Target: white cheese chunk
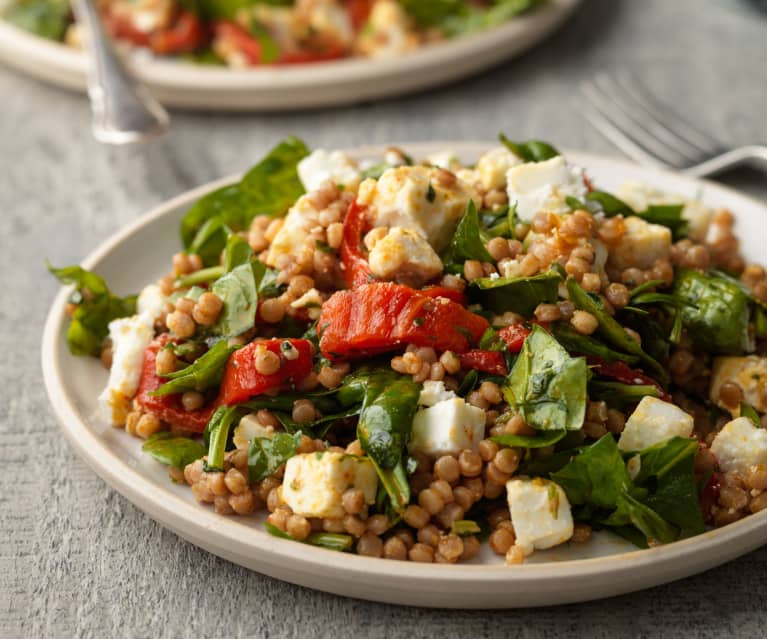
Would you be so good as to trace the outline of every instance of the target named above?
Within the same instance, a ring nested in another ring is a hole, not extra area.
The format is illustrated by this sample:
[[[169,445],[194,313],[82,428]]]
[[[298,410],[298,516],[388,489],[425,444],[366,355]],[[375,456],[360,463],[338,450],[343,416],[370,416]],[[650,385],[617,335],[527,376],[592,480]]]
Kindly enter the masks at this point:
[[[455,172],[455,171],[460,169],[460,162],[455,152],[448,150],[438,152],[428,156],[426,160],[429,164],[438,167]]]
[[[327,151],[323,149],[317,149],[298,163],[297,170],[299,177],[307,192],[315,191],[327,180],[349,189],[356,189],[360,180],[360,175],[355,163],[342,151]]]
[[[635,215],[625,218],[625,232],[615,246],[612,247],[608,257],[608,264],[620,270],[632,267],[647,269],[651,267],[656,260],[668,258],[670,253],[672,238],[671,230],[665,226],[649,223]]]
[[[686,438],[691,436],[694,425],[693,417],[675,405],[647,395],[641,401],[627,421],[618,443],[618,448],[624,451],[637,451],[671,439],[678,436]]]
[[[485,412],[481,409],[468,404],[461,398],[455,397],[440,401],[432,406],[417,411],[414,418],[409,448],[410,452],[419,452],[432,457],[458,453],[462,450],[468,449],[476,452],[485,432]]]
[[[154,320],[160,315],[167,300],[166,296],[162,292],[158,285],[152,284],[145,287],[139,294],[137,300],[137,313],[142,314],[146,313]]]
[[[506,176],[509,170],[513,167],[522,164],[522,160],[504,146],[500,146],[492,149],[480,157],[476,166],[476,171],[482,185],[486,190],[499,189],[505,189],[507,184]]]
[[[434,381],[428,380],[423,382],[423,386],[419,396],[419,404],[428,407],[433,406],[439,402],[452,399],[456,397],[455,391],[447,390],[443,381]]]
[[[314,4],[309,17],[309,26],[325,38],[332,38],[345,47],[350,47],[354,41],[355,33],[349,14],[339,3],[333,2],[322,2]]]
[[[737,471],[743,474],[747,473],[751,467],[757,464],[767,465],[767,430],[755,426],[748,417],[740,417],[727,423],[716,436],[711,446],[711,451],[718,461],[720,467],[724,472]]]
[[[373,5],[372,9],[364,28],[359,35],[357,45],[358,52],[366,56],[374,58],[388,58],[395,57],[419,47],[420,39],[410,19],[401,4],[393,0],[377,0]]]
[[[311,319],[318,319],[321,313],[321,308],[323,301],[321,295],[317,289],[311,287],[311,289],[295,300],[291,303],[291,307],[296,309],[305,308],[308,314]]]
[[[302,252],[314,250],[306,245],[311,231],[316,227],[321,227],[319,220],[319,213],[316,209],[312,199],[305,195],[300,197],[288,212],[281,227],[275,236],[271,244],[265,261],[268,266],[277,267],[283,257],[288,256],[298,259]]]
[[[367,505],[374,504],[377,490],[377,475],[372,463],[368,458],[336,452],[316,452],[296,455],[287,460],[281,491],[281,499],[297,514],[310,517],[341,518],[345,513],[342,503],[342,495],[347,489],[354,488],[362,490]]]
[[[545,161],[520,164],[511,167],[506,173],[507,191],[510,204],[517,204],[516,212],[521,221],[530,222],[539,210],[557,214],[566,214],[572,210],[566,201],[567,196],[583,200],[588,192],[584,180],[583,168],[567,164],[561,155]]]
[[[735,417],[739,415],[739,407],[732,407],[724,405],[719,398],[720,390],[723,384],[727,382],[733,383],[740,387],[743,393],[743,400],[761,412],[767,412],[767,396],[762,391],[767,385],[767,357],[753,355],[741,357],[718,357],[713,360],[712,373],[712,379],[710,389],[710,399],[721,407],[730,410]]]
[[[109,325],[109,337],[112,343],[112,365],[107,386],[98,398],[100,403],[110,417],[112,423],[118,425],[124,423],[129,410],[131,400],[135,395],[139,385],[143,364],[145,350],[154,337],[154,318],[149,312],[114,320]]]
[[[241,418],[237,426],[234,430],[233,439],[236,448],[247,450],[252,440],[256,438],[272,437],[275,433],[274,427],[270,426],[264,426],[258,419],[255,413],[250,413]]]
[[[414,231],[400,227],[392,227],[385,236],[375,243],[368,257],[371,273],[384,280],[401,282],[417,288],[441,274],[443,267],[441,260],[426,239]]]
[[[506,483],[507,496],[511,518],[516,538],[515,544],[521,548],[527,556],[537,549],[547,549],[566,542],[572,537],[574,528],[570,504],[563,489],[554,482],[540,478],[515,478]]]
[[[434,178],[440,169],[422,166],[402,166],[387,169],[378,180],[367,180],[362,183],[358,195],[358,202],[368,207],[370,220],[373,227],[400,227],[415,231],[427,240],[438,253],[448,245],[459,221],[466,211],[469,201],[473,200],[479,209],[481,200],[473,187],[456,178],[450,185]]]

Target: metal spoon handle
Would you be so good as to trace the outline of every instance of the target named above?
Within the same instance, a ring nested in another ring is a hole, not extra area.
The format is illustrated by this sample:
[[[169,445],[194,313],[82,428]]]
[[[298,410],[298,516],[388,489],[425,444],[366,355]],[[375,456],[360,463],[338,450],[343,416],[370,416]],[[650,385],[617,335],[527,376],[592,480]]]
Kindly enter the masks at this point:
[[[168,127],[170,120],[166,111],[147,91],[124,65],[105,30],[97,9],[93,0],[74,0],[73,5],[76,17],[86,30],[86,43],[88,62],[88,91],[93,116],[92,127],[94,137],[101,142],[112,144],[122,144],[140,141],[161,133]]]

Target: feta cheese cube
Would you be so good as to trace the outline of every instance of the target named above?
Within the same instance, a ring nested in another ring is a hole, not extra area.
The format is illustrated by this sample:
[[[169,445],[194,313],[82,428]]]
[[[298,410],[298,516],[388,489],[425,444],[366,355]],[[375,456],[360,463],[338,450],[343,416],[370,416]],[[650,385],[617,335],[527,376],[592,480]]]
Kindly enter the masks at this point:
[[[130,408],[131,399],[135,396],[139,385],[144,359],[144,352],[154,336],[154,318],[149,312],[114,320],[109,325],[109,336],[112,342],[112,364],[107,385],[98,398],[100,403],[110,417],[112,423],[116,425],[124,423]]]
[[[755,426],[748,417],[740,417],[727,423],[716,436],[711,446],[711,451],[718,461],[720,467],[724,472],[737,471],[744,474],[748,472],[751,467],[757,464],[767,464],[767,430]]]
[[[458,453],[462,450],[468,449],[476,452],[485,432],[485,411],[466,403],[463,398],[455,397],[440,401],[430,407],[417,411],[413,421],[411,438],[408,447],[411,452],[419,452],[432,457]]]
[[[442,401],[453,399],[457,396],[453,391],[447,390],[443,381],[434,381],[428,380],[423,382],[423,386],[419,398],[419,404],[428,407],[430,407]]]
[[[321,308],[323,301],[321,295],[317,289],[312,288],[291,303],[291,307],[297,309],[303,308],[307,309],[308,316],[314,320],[318,319],[321,313]]]
[[[767,383],[767,357],[762,357],[755,355],[740,357],[718,357],[713,360],[710,399],[721,407],[731,411],[734,417],[739,415],[739,407],[730,407],[723,404],[719,397],[721,386],[727,382],[732,382],[741,388],[744,401],[761,412],[767,412],[767,396],[761,391]]]
[[[139,294],[137,300],[137,314],[148,314],[154,320],[160,315],[165,305],[167,299],[158,285],[152,284],[145,287]]]
[[[564,491],[559,485],[552,481],[539,478],[517,478],[509,480],[506,485],[508,504],[516,538],[515,544],[521,548],[527,556],[537,549],[547,549],[566,542],[572,537],[574,528],[570,504]]]
[[[649,269],[656,260],[668,258],[670,253],[672,238],[671,230],[665,226],[649,223],[637,216],[629,216],[624,220],[625,226],[625,232],[616,245],[612,247],[608,257],[608,264],[617,269],[622,270],[631,267],[642,269]]]
[[[372,273],[381,279],[403,283],[418,288],[428,281],[440,275],[443,269],[443,265],[439,257],[426,239],[414,231],[400,227],[392,227],[385,236],[376,242],[369,254],[368,260]]]
[[[275,433],[274,427],[262,425],[258,419],[255,413],[250,413],[241,418],[233,434],[233,441],[236,448],[241,449],[248,450],[251,440],[257,438],[272,437]]]
[[[480,181],[482,185],[486,190],[499,189],[505,189],[507,184],[506,176],[509,170],[513,167],[522,164],[522,160],[504,146],[499,146],[482,155],[477,162],[476,169]]]
[[[567,196],[583,200],[588,192],[584,180],[583,168],[567,164],[561,155],[545,161],[520,164],[511,167],[506,173],[507,191],[510,204],[516,204],[516,211],[520,221],[529,222],[540,210],[562,215],[568,213],[572,210],[566,201]]]
[[[675,405],[647,395],[641,401],[627,421],[617,445],[621,451],[637,451],[668,440],[674,437],[690,437],[693,431],[694,423],[693,417]]]
[[[272,241],[265,261],[267,265],[276,268],[281,259],[287,256],[300,260],[303,252],[312,251],[314,247],[308,246],[311,231],[316,227],[321,227],[319,220],[319,213],[316,209],[312,199],[305,195],[300,197],[286,215],[282,225]]]
[[[431,165],[455,172],[455,171],[460,169],[460,164],[457,155],[452,151],[446,150],[429,155],[425,160]]]
[[[368,207],[369,217],[373,227],[402,227],[416,232],[428,241],[437,253],[445,249],[450,241],[459,221],[466,211],[469,201],[473,200],[478,209],[481,204],[481,200],[473,187],[456,178],[454,182],[448,184],[434,178],[439,169],[422,166],[401,166],[386,170],[378,180],[366,180],[359,186],[358,203]]]
[[[360,181],[360,175],[356,165],[343,151],[333,151],[329,152],[323,149],[317,149],[298,163],[297,170],[299,177],[307,192],[316,191],[325,181],[329,180],[348,189],[356,189]]]
[[[354,488],[362,490],[367,505],[375,503],[378,481],[375,469],[371,461],[366,457],[350,455],[343,453],[326,451],[295,455],[287,461],[281,491],[281,499],[297,514],[310,517],[341,518],[345,513],[342,503],[342,494],[348,489]]]

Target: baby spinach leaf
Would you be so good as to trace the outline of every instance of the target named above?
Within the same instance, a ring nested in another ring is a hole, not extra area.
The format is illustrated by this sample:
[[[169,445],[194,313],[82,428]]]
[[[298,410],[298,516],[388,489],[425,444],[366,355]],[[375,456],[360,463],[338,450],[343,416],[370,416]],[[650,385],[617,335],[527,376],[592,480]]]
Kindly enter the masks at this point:
[[[204,468],[206,472],[224,472],[224,454],[231,440],[230,433],[232,424],[240,414],[240,408],[236,406],[224,406],[218,407],[211,417],[205,429],[204,439],[208,444],[208,453]]]
[[[471,282],[470,296],[485,308],[499,314],[508,311],[513,311],[527,317],[531,316],[539,303],[555,303],[558,298],[558,289],[562,278],[558,271],[552,269],[543,273],[528,277],[519,277],[479,278]]]
[[[219,222],[234,231],[242,231],[247,229],[252,219],[257,213],[254,199],[247,193],[241,190],[239,182],[219,188],[205,195],[196,202],[187,212],[182,219],[180,230],[182,242],[185,248],[189,249],[203,225],[211,219],[218,218]]]
[[[491,441],[503,446],[512,447],[529,448],[541,448],[551,446],[563,439],[568,431],[565,430],[549,430],[551,431],[542,432],[535,436],[526,436],[510,434],[506,434],[490,437]]]
[[[639,360],[638,356],[625,354],[610,348],[595,338],[578,333],[571,324],[562,322],[556,322],[551,324],[550,331],[561,345],[569,352],[584,355],[591,355],[600,357],[608,361],[623,361],[630,365],[636,364]]]
[[[238,265],[213,283],[211,289],[223,302],[223,307],[217,323],[212,327],[212,333],[226,337],[231,337],[239,335],[254,327],[258,298],[257,285],[253,266],[249,263]]]
[[[660,394],[657,387],[653,385],[635,385],[614,381],[608,381],[593,379],[588,384],[589,395],[591,399],[599,401],[605,401],[610,407],[620,409],[630,405],[638,403],[644,396],[659,397]]]
[[[579,430],[583,424],[587,399],[586,392],[588,369],[585,358],[580,357],[574,358],[550,335],[537,324],[528,336],[503,388],[504,395],[510,406],[520,414],[528,425],[538,430]]]
[[[183,288],[202,284],[206,284],[214,281],[223,275],[225,271],[223,266],[210,266],[180,277],[175,280],[174,284],[176,288]],[[186,291],[183,295],[185,297],[191,297]]]
[[[359,415],[360,411],[360,406],[354,405],[343,410],[338,407],[337,411],[330,414],[326,414],[312,422],[300,424],[292,419],[288,413],[282,412],[273,412],[273,413],[287,433],[304,433],[315,439],[324,437],[335,422]]]
[[[72,354],[98,356],[101,351],[102,344],[109,331],[108,326],[111,321],[118,318],[133,315],[136,310],[136,295],[122,298],[112,294],[103,278],[76,265],[62,268],[56,268],[47,263],[48,270],[64,284],[71,284],[75,286],[75,291],[69,301],[76,305],[67,330],[67,343]]]
[[[675,241],[684,237],[688,234],[689,222],[683,216],[684,204],[677,205],[651,205],[644,211],[636,213],[637,215],[649,223],[656,224],[668,227],[672,232],[673,237]]]
[[[226,240],[224,258],[224,266],[225,272],[230,272],[236,267],[250,262],[253,255],[253,252],[249,244],[241,236],[234,234],[230,234]]]
[[[171,379],[149,394],[155,396],[195,391],[202,392],[210,388],[217,387],[221,381],[226,363],[230,355],[237,347],[228,347],[226,340],[221,339],[217,343],[188,367],[163,376]]]
[[[191,254],[195,254],[199,255],[205,266],[214,266],[219,264],[220,255],[226,244],[227,238],[231,234],[231,229],[223,222],[222,218],[217,216],[209,219],[199,228],[187,250]]]
[[[681,268],[676,272],[673,294],[687,304],[682,310],[682,321],[696,347],[711,353],[737,355],[753,350],[753,344],[748,332],[749,312],[749,298],[739,286],[718,275],[712,274],[707,275],[693,269]]]
[[[678,530],[664,519],[650,507],[634,497],[629,492],[620,494],[617,500],[617,508],[608,518],[604,519],[602,523],[607,526],[620,528],[629,525],[636,527],[646,538],[650,542],[670,543],[678,538]]]
[[[22,29],[47,39],[59,41],[63,40],[70,21],[71,12],[69,2],[65,0],[15,0],[3,14],[2,18]]]
[[[297,452],[302,436],[301,431],[293,434],[277,433],[271,437],[256,437],[251,440],[248,452],[248,463],[250,480],[252,483],[261,481],[275,472],[284,463]]]
[[[627,216],[636,215],[635,211],[626,203],[608,192],[602,191],[592,191],[586,195],[587,202],[594,202],[598,204],[603,212],[608,217],[619,215]]]
[[[466,212],[458,224],[445,258],[445,264],[459,264],[462,270],[463,261],[470,260],[478,260],[482,262],[494,262],[485,245],[480,227],[478,214],[474,203],[470,200]]]
[[[518,157],[526,162],[539,162],[548,160],[561,154],[552,146],[545,142],[537,140],[531,140],[524,142],[513,142],[506,137],[502,132],[499,136],[500,141],[513,153]]]
[[[168,432],[161,432],[150,436],[142,446],[142,451],[149,454],[161,463],[183,470],[185,466],[204,456],[206,451],[203,445],[199,441],[185,437],[175,436]]]

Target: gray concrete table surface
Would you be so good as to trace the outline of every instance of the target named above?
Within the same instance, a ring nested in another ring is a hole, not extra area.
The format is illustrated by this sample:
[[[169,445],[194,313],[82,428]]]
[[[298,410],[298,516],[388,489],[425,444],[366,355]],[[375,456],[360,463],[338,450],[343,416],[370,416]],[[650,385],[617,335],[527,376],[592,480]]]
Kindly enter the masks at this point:
[[[540,137],[569,148],[619,154],[581,119],[577,85],[597,70],[634,69],[651,87],[695,123],[730,145],[767,140],[767,18],[740,0],[586,0],[577,16],[550,40],[520,58],[464,82],[396,100],[320,112],[251,115],[175,112],[172,131],[165,139],[146,147],[110,148],[97,145],[89,136],[89,116],[85,99],[0,68],[0,215],[2,220],[0,266],[3,365],[0,376],[0,637],[130,636],[187,637],[249,636],[465,637],[499,635],[513,637],[629,636],[756,637],[767,634],[767,547],[707,573],[669,585],[603,601],[546,609],[490,612],[425,610],[357,601],[300,588],[251,572],[204,552],[163,529],[100,480],[64,442],[42,387],[38,347],[44,317],[57,286],[43,268],[44,257],[59,265],[77,262],[109,235],[151,207],[192,186],[245,169],[273,143],[290,132],[304,138],[314,147],[429,140],[493,140],[500,129],[513,138]],[[729,178],[729,182],[767,199],[767,180],[754,174]]]

